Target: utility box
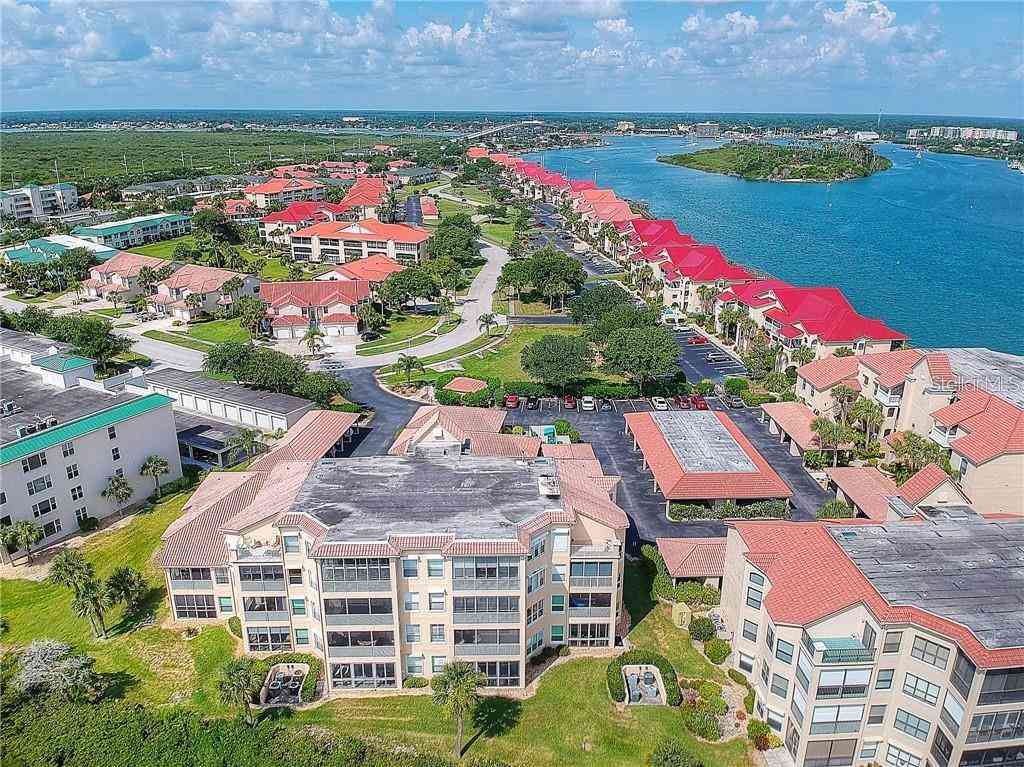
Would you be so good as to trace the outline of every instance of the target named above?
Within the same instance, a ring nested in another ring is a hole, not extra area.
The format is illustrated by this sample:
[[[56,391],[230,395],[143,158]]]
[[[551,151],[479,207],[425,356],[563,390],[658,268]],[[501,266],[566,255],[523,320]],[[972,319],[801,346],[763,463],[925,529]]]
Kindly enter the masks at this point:
[[[672,605],[672,621],[676,626],[684,629],[688,629],[689,624],[692,612],[689,606],[685,603],[679,602]]]

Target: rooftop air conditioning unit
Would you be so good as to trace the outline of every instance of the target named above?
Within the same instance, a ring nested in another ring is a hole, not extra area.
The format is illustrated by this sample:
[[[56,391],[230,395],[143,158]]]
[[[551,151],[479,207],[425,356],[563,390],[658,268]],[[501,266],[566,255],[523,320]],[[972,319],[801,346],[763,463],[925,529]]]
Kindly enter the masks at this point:
[[[17,427],[17,433],[18,437],[24,437],[33,434],[37,431],[37,424],[27,424]]]
[[[539,492],[543,495],[549,497],[556,497],[560,495],[560,486],[557,478],[553,477],[543,476],[538,478]]]

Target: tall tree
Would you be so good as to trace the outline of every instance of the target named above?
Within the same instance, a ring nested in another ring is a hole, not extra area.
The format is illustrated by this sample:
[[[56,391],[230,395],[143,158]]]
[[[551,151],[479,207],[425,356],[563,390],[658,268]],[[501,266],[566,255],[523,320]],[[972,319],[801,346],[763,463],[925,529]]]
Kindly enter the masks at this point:
[[[453,755],[456,760],[461,758],[463,747],[465,722],[473,713],[480,700],[479,687],[486,683],[486,677],[475,669],[474,665],[464,662],[450,662],[445,665],[440,674],[433,677],[431,684],[433,691],[433,703],[442,708],[447,716],[454,720],[456,727],[455,740],[453,746]]]
[[[560,334],[545,335],[524,348],[521,353],[521,366],[533,378],[555,387],[564,392],[567,386],[583,379],[592,372],[594,363],[594,351],[583,337]]]
[[[154,481],[157,498],[161,497],[160,477],[169,473],[170,469],[168,460],[164,457],[158,454],[151,454],[145,460],[140,469],[140,475],[151,477]]]
[[[859,395],[857,391],[846,385],[840,384],[833,387],[830,393],[837,421],[844,426],[848,425],[851,407]]]
[[[105,585],[108,603],[113,604],[122,603],[125,607],[126,611],[130,613],[136,610],[147,590],[147,584],[142,574],[134,568],[122,565],[116,568],[108,578]]]
[[[50,562],[47,580],[51,583],[68,589],[76,594],[80,593],[84,585],[95,577],[94,568],[85,558],[81,551],[75,548],[63,548],[54,556]]]
[[[259,666],[252,658],[242,657],[231,661],[222,669],[220,678],[218,682],[218,694],[222,704],[240,709],[246,723],[251,726],[255,725],[255,717],[251,704],[256,693],[260,688],[263,681]]]
[[[624,376],[636,383],[642,393],[645,384],[676,369],[679,350],[671,333],[663,327],[624,328],[612,332],[603,351],[606,369]]]
[[[0,526],[0,540],[6,546],[25,550],[28,563],[32,563],[32,547],[43,538],[43,534],[40,528],[28,520],[19,520],[10,525]]]
[[[102,638],[106,637],[105,612],[109,602],[109,597],[105,584],[93,578],[81,584],[80,589],[75,595],[71,603],[72,610],[78,617],[87,618],[92,626],[95,636]]]
[[[396,363],[397,369],[404,373],[406,379],[406,383],[410,383],[413,372],[423,372],[424,366],[421,360],[417,357],[401,353]]]
[[[326,344],[324,331],[318,327],[310,326],[303,337],[302,342],[313,356],[317,355],[323,348]]]
[[[812,421],[811,430],[817,435],[822,452],[833,452],[833,466],[837,466],[839,449],[846,437],[846,429],[841,425],[827,418],[817,417]]]
[[[491,329],[498,326],[497,319],[495,313],[483,313],[477,318],[478,329],[482,329],[488,337],[491,335]]]
[[[258,429],[245,428],[241,429],[227,441],[226,446],[229,450],[229,454],[232,452],[240,452],[244,454],[246,459],[250,458],[260,450],[262,445],[262,434]]]
[[[873,441],[884,420],[881,404],[860,396],[853,404],[850,410],[850,418],[854,424],[859,424],[865,435],[865,444],[869,446]]]
[[[134,495],[134,491],[130,484],[124,476],[115,474],[109,477],[106,486],[101,492],[101,496],[112,504],[118,512],[119,517],[123,517],[123,511],[125,506]]]

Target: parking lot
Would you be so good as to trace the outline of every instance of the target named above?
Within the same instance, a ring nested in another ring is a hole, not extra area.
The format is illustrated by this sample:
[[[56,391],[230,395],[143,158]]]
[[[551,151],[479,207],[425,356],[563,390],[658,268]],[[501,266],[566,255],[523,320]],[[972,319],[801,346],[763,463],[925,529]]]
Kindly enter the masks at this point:
[[[680,368],[686,375],[688,381],[695,382],[705,379],[720,383],[728,376],[746,376],[746,368],[741,362],[710,339],[702,343],[693,343],[694,339],[707,338],[706,334],[701,331],[690,329],[681,329],[673,331],[680,348],[678,363]],[[708,360],[708,354],[712,354],[712,360]]]

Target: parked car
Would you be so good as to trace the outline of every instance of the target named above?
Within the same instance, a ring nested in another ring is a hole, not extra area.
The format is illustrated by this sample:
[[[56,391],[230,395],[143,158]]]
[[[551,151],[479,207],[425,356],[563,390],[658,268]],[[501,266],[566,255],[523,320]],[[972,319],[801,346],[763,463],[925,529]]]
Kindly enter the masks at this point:
[[[693,409],[698,410],[708,410],[709,408],[704,396],[694,394],[690,398]]]
[[[721,362],[730,360],[731,358],[727,355],[721,352],[710,352],[705,357],[708,362]]]
[[[689,339],[688,343],[692,345],[699,345],[708,343],[707,337],[698,334]]]
[[[563,408],[570,410],[577,410],[577,402],[574,396],[570,394],[566,394],[563,398]]]
[[[652,407],[656,410],[661,411],[668,410],[669,406],[667,400],[664,398],[659,396],[651,397],[651,401]]]
[[[375,331],[368,331],[363,332],[361,336],[363,341],[371,341],[376,340],[382,337],[381,334]]]
[[[599,410],[602,412],[609,412],[613,410],[612,402],[608,399],[602,398],[599,402]]]
[[[592,411],[596,410],[597,405],[595,397],[590,396],[583,396],[580,401],[580,409],[584,411]]]
[[[686,410],[690,410],[692,406],[691,405],[689,397],[685,395],[676,395],[673,400],[677,406],[681,409]]]
[[[505,408],[510,409],[515,409],[519,407],[520,403],[520,399],[518,395],[514,394],[509,394],[505,397],[504,404]]]
[[[526,408],[529,410],[535,410],[539,408],[540,402],[539,397],[535,396],[528,396],[526,404]]]
[[[740,396],[733,394],[725,393],[720,396],[720,400],[724,402],[729,408],[738,409],[745,407],[745,403]]]

